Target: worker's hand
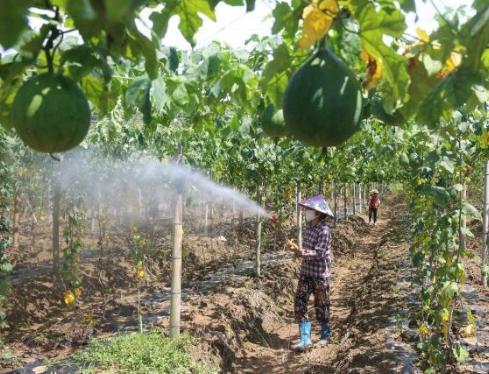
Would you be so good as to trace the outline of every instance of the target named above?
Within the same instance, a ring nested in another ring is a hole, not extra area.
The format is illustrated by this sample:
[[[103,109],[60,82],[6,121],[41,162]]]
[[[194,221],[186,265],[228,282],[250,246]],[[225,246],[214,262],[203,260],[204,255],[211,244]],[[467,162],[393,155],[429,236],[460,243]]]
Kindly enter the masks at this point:
[[[298,249],[294,251],[294,253],[295,257],[303,257],[304,251],[298,248]]]
[[[298,246],[298,245],[291,240],[288,240],[286,245],[287,249],[294,253],[296,257],[302,257],[303,252]]]
[[[287,239],[286,248],[289,250],[294,252],[298,250],[299,249],[298,245],[291,240],[289,239],[288,241]]]

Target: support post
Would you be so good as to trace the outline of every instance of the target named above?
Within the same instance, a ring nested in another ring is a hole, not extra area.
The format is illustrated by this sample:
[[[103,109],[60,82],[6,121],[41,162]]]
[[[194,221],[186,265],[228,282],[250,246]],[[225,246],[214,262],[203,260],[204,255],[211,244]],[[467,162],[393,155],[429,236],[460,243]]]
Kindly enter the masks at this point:
[[[484,190],[483,215],[483,231],[482,246],[483,244],[481,267],[481,282],[484,287],[487,287],[488,269],[488,245],[489,219],[489,160],[487,160],[485,166]]]
[[[177,337],[180,333],[181,301],[182,262],[183,223],[183,190],[182,181],[177,181],[176,191],[176,195],[174,203],[173,230],[172,270],[171,293],[170,318],[170,337]],[[183,154],[183,146],[180,144],[179,155],[177,162],[178,164]]]
[[[302,210],[299,205],[299,203],[301,200],[301,187],[300,182],[297,182],[296,187],[296,213],[297,235],[297,239],[299,248],[302,249]]]

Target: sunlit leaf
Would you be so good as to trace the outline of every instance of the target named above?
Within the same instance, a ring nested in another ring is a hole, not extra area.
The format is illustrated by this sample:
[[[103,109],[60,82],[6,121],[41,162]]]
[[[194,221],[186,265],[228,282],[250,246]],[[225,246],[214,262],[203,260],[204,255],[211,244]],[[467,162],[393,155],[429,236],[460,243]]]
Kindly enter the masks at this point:
[[[122,20],[131,10],[133,4],[133,0],[104,0],[107,18],[110,22],[114,22]]]
[[[337,0],[324,0],[322,1],[316,1],[304,8],[303,15],[303,23],[302,36],[299,42],[299,47],[304,49],[308,48],[321,39],[327,34],[332,24],[333,20],[339,9],[338,8]]]
[[[430,40],[430,38],[427,32],[424,30],[418,27],[417,27],[415,31],[416,32],[416,36],[420,39],[420,41],[424,43],[428,43]]]
[[[24,31],[28,28],[27,11],[28,7],[31,5],[31,1],[27,0],[3,0],[0,6],[0,45],[6,49],[11,47],[16,43],[23,31]]]
[[[445,67],[436,74],[437,79],[442,79],[446,77],[454,71],[457,67],[461,65],[462,61],[462,56],[460,53],[456,52],[452,52],[450,57],[446,62]]]

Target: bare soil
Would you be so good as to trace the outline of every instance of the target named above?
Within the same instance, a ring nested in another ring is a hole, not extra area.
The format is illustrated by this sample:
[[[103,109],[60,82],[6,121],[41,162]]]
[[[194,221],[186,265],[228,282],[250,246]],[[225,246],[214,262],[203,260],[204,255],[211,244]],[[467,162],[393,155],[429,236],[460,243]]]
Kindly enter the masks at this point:
[[[262,276],[258,280],[254,275],[255,222],[248,220],[239,225],[221,225],[214,227],[212,236],[204,236],[190,230],[185,234],[185,247],[182,328],[202,340],[194,355],[195,359],[220,367],[222,372],[245,373],[417,373],[415,348],[416,329],[409,326],[414,308],[408,256],[407,228],[409,221],[403,199],[397,196],[387,196],[377,226],[369,226],[362,215],[350,217],[334,229],[333,251],[335,256],[333,267],[331,299],[332,336],[328,347],[315,347],[301,355],[289,349],[297,338],[298,330],[293,320],[293,301],[300,263],[283,249],[284,239],[294,236],[292,225],[285,225],[279,229],[266,224]],[[10,328],[6,330],[3,351],[12,353],[17,359],[0,359],[0,373],[6,373],[19,366],[35,367],[44,359],[63,359],[84,346],[91,339],[137,330],[137,290],[130,254],[130,242],[126,231],[114,228],[102,253],[95,238],[86,238],[87,248],[82,255],[83,296],[74,308],[67,308],[62,301],[63,287],[52,283],[48,235],[50,228],[39,229],[36,249],[24,244],[23,253],[15,256],[16,268],[12,276]],[[147,258],[147,279],[140,289],[144,326],[167,332],[169,321],[170,239],[168,227],[152,233],[156,250]],[[475,285],[478,279],[477,262],[476,257],[467,263],[469,291],[475,290],[479,321],[483,321],[489,308],[488,292]],[[472,365],[456,369],[456,373],[476,373],[475,364],[487,361],[482,334],[472,345]],[[467,244],[474,253],[480,250],[475,241]],[[313,343],[318,340],[318,323],[314,327]],[[486,325],[481,322],[482,332]]]

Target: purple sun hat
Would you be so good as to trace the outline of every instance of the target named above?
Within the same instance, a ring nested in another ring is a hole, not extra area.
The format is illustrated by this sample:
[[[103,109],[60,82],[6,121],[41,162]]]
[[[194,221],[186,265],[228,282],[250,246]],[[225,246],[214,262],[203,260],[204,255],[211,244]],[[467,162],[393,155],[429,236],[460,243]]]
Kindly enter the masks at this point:
[[[311,197],[299,203],[298,205],[304,208],[307,208],[315,210],[321,213],[323,213],[329,216],[334,217],[333,213],[330,208],[323,195],[318,195]]]

